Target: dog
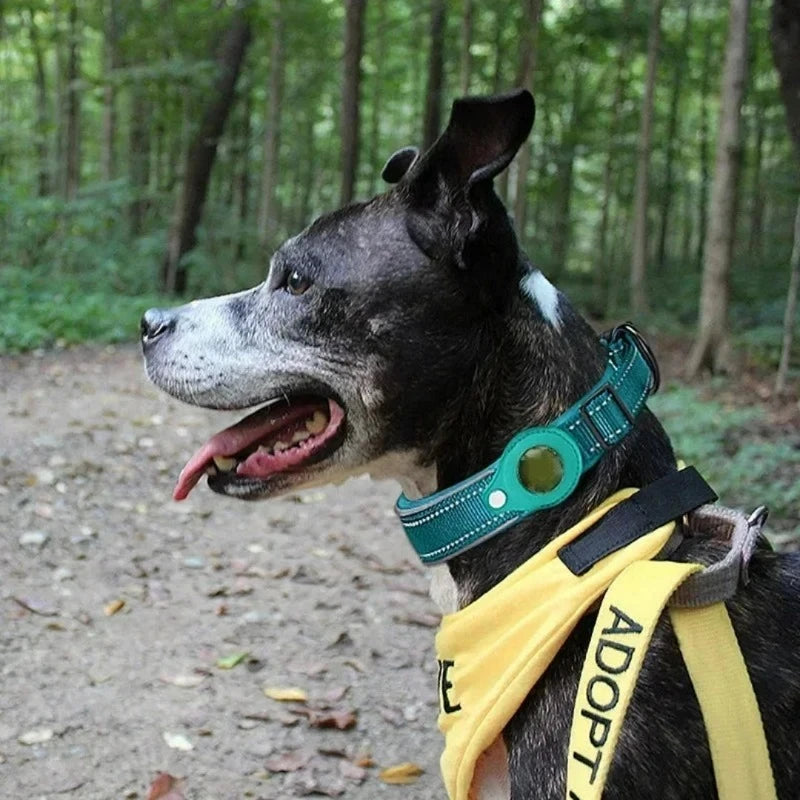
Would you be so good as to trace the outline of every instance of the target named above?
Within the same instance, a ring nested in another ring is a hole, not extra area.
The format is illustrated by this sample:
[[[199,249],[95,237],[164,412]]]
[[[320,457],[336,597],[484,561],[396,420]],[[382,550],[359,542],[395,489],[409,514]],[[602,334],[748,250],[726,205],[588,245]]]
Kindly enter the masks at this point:
[[[408,498],[420,497],[458,482],[494,461],[517,431],[549,423],[597,382],[606,356],[593,329],[521,251],[509,215],[493,188],[493,179],[506,168],[530,132],[536,110],[531,94],[521,90],[497,97],[456,100],[446,130],[425,154],[407,147],[390,157],[382,173],[390,186],[387,192],[320,217],[273,253],[264,283],[252,289],[167,310],[150,309],[142,320],[141,332],[147,375],[159,388],[183,401],[212,409],[258,409],[205,444],[184,468],[174,493],[181,500],[206,473],[213,492],[244,499],[258,499],[363,473],[398,479]],[[606,786],[605,799],[705,800],[718,796],[701,712],[669,622],[662,617],[640,674]],[[800,798],[800,556],[758,547],[749,565],[750,581],[727,605],[761,710],[779,798]],[[631,434],[607,452],[562,505],[537,512],[433,570],[431,595],[445,613],[472,603],[621,486],[645,486],[677,469],[668,435],[651,412],[642,411]],[[590,613],[579,624],[498,739],[478,764],[473,793],[479,800],[564,798],[570,720],[578,681],[593,626]],[[672,559],[708,563],[719,556],[719,544],[696,536],[685,540]]]

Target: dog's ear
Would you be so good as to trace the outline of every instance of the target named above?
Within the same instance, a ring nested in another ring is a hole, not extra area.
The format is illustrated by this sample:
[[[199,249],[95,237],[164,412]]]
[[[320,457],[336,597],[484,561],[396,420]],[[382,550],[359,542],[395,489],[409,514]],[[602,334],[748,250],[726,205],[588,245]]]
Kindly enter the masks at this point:
[[[454,101],[448,126],[433,149],[440,149],[453,160],[456,170],[455,179],[463,185],[470,186],[493,178],[507,167],[530,133],[535,118],[535,105],[533,97],[529,91],[522,89],[501,96],[464,98]]]
[[[406,189],[410,210],[407,225],[412,238],[421,249],[432,257],[452,259],[459,268],[467,270],[473,265],[486,265],[502,258],[514,265],[517,246],[507,213],[492,187],[492,179],[507,167],[531,131],[535,114],[535,102],[530,92],[520,89],[501,96],[463,98],[454,102],[447,127],[430,149],[414,162],[401,184]]]
[[[387,161],[382,170],[381,175],[384,181],[390,184],[395,184],[399,182],[407,172],[419,155],[419,151],[416,147],[410,146],[401,149],[392,154]]]
[[[523,88],[504,95],[485,97],[469,97],[456,100],[453,104],[449,121],[445,130],[409,173],[409,182],[421,188],[433,178],[437,182],[442,179],[451,191],[466,190],[492,179],[506,168],[529,134],[535,117],[535,104],[532,94]]]

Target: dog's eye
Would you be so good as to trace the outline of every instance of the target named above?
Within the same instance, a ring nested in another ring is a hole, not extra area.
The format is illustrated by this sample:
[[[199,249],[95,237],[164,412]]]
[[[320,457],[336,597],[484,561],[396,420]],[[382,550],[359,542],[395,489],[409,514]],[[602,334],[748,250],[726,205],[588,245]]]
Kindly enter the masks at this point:
[[[301,295],[310,287],[312,283],[310,279],[302,275],[297,270],[293,270],[288,276],[286,282],[286,290],[293,295]]]

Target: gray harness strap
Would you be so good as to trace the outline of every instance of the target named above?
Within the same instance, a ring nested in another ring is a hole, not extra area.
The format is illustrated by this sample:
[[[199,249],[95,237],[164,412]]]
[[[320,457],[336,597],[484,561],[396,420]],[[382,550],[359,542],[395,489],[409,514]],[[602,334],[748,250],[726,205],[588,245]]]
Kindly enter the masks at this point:
[[[670,599],[669,605],[680,607],[699,607],[729,600],[741,585],[746,585],[748,581],[748,565],[769,513],[764,505],[758,508],[748,518],[741,512],[714,505],[705,505],[690,514],[690,529],[705,537],[730,543],[730,549],[722,559],[689,576],[679,587]]]

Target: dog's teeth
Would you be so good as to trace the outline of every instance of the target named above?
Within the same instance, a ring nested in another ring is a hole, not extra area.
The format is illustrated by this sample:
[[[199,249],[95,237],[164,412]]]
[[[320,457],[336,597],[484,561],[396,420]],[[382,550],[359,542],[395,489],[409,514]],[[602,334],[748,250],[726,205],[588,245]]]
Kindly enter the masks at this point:
[[[325,414],[321,411],[316,411],[311,419],[306,420],[305,427],[310,434],[320,434],[325,428],[327,426],[328,420]]]
[[[205,470],[205,474],[208,476],[214,476],[218,474],[218,471],[214,465],[209,465]]]
[[[215,456],[213,459],[214,463],[219,470],[223,472],[228,472],[234,469],[237,463],[236,459],[219,456]]]
[[[290,444],[279,440],[273,445],[273,450],[276,454],[284,451],[288,449]]]
[[[307,439],[312,435],[309,431],[305,430],[298,430],[293,434],[292,439],[292,443],[298,443],[303,441]]]

